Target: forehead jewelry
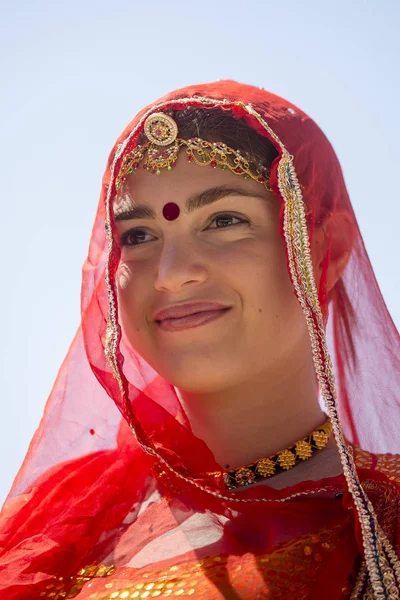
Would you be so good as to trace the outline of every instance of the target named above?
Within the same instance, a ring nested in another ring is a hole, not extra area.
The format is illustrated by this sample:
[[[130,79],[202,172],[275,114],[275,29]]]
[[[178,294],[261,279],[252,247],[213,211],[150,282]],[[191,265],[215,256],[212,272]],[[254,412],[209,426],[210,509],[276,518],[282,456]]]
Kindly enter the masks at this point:
[[[228,170],[236,175],[242,176],[246,179],[252,179],[264,185],[267,190],[271,190],[269,183],[269,170],[258,163],[250,156],[232,148],[221,142],[210,142],[198,137],[185,140],[178,137],[178,126],[172,117],[163,113],[154,113],[147,118],[144,125],[144,132],[148,140],[145,144],[139,145],[125,155],[119,172],[116,179],[116,189],[119,190],[129,175],[137,171],[140,166],[155,175],[160,175],[163,169],[170,171],[175,167],[180,150],[185,149],[188,161],[202,166],[219,167],[223,170]],[[172,220],[179,215],[176,215],[168,220]]]

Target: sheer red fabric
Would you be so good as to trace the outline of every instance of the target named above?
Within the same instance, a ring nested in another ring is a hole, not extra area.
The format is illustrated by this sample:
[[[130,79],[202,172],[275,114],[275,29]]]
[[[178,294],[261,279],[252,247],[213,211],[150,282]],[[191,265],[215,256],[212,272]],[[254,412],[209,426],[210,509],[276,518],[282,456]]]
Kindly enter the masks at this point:
[[[354,510],[354,488],[344,460],[345,474],[318,481],[306,481],[279,491],[265,486],[243,489],[239,496],[225,490],[220,466],[205,443],[194,436],[172,386],[162,378],[122,340],[115,338],[115,364],[105,356],[111,305],[118,323],[118,308],[113,281],[120,253],[112,237],[114,225],[107,209],[115,194],[114,175],[124,155],[136,144],[148,111],[215,106],[243,119],[276,146],[279,154],[271,169],[271,186],[281,206],[281,231],[285,238],[285,220],[282,163],[289,155],[298,183],[307,211],[307,225],[311,248],[315,227],[325,215],[345,211],[351,224],[351,258],[340,280],[328,297],[326,276],[333,244],[328,243],[317,299],[326,325],[327,341],[337,385],[336,404],[344,437],[355,447],[358,476],[375,509],[378,521],[395,553],[399,555],[399,488],[400,474],[398,425],[400,416],[399,389],[399,338],[379,289],[349,199],[338,160],[326,137],[308,116],[292,104],[263,90],[225,80],[175,91],[140,112],[119,137],[109,157],[83,275],[81,302],[82,322],[56,380],[40,424],[2,512],[0,526],[0,598],[140,598],[175,595],[205,598],[293,598],[346,598],[358,584],[360,598],[373,578],[372,571],[363,579],[365,535],[358,509]],[[291,250],[287,244],[288,268],[290,272]]]

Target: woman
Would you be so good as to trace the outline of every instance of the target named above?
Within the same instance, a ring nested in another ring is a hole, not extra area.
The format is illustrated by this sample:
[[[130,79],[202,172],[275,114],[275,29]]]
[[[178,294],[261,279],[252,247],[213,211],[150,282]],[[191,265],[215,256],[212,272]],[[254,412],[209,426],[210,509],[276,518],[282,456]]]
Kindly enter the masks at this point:
[[[263,90],[227,81],[177,90],[142,111],[127,127],[111,152],[83,276],[81,325],[58,377],[41,424],[3,510],[1,532],[1,598],[145,598],[175,596],[203,598],[399,598],[400,582],[398,505],[400,470],[398,424],[399,339],[375,280],[335,154],[319,128],[297,107]]]

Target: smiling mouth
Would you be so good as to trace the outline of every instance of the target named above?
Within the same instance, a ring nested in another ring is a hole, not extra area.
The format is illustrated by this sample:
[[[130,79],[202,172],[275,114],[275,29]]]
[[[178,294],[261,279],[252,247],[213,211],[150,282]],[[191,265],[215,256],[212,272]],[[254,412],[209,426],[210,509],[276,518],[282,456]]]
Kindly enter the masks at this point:
[[[167,318],[156,322],[158,327],[164,331],[168,331],[171,332],[198,327],[220,318],[227,312],[230,310],[230,307],[218,309],[208,310],[194,313],[182,317],[174,318]]]

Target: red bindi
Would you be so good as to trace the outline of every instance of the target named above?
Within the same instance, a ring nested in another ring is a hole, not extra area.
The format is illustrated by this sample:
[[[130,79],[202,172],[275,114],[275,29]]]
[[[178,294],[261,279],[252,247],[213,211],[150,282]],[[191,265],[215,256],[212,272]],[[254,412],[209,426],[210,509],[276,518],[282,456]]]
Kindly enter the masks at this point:
[[[169,221],[175,220],[179,216],[180,212],[180,208],[179,207],[176,203],[172,202],[170,202],[165,205],[162,212],[165,219]]]

